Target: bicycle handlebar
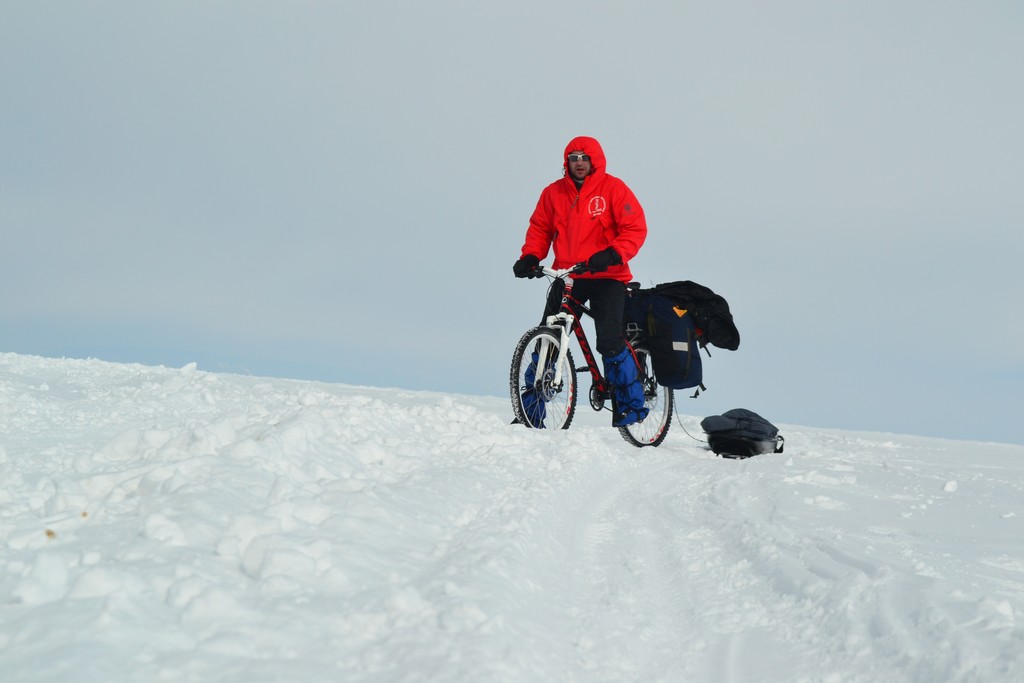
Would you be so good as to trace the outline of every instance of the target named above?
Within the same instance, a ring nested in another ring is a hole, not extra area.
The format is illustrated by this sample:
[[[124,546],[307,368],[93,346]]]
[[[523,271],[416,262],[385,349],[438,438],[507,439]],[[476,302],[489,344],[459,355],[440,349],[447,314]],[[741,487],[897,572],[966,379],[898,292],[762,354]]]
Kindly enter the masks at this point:
[[[572,275],[583,273],[588,271],[587,262],[581,262],[569,268],[556,270],[541,265],[535,266],[530,277],[538,277],[545,276],[562,279]]]

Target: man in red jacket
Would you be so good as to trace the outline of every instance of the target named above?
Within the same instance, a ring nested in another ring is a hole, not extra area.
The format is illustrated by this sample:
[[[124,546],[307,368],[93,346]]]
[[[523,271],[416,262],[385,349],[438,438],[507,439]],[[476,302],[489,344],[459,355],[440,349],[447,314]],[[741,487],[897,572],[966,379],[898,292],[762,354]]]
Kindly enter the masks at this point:
[[[606,379],[613,385],[617,410],[613,417],[613,426],[624,426],[644,419],[647,413],[634,359],[625,344],[622,332],[626,284],[633,279],[627,263],[636,255],[646,238],[647,228],[643,209],[633,193],[622,180],[606,173],[604,153],[598,141],[591,137],[576,137],[566,145],[563,157],[564,177],[545,187],[531,217],[520,259],[513,266],[515,277],[530,277],[553,244],[555,269],[567,268],[581,262],[587,262],[589,272],[574,276],[573,296],[582,302],[589,301],[595,322],[596,348],[603,358]],[[561,298],[561,291],[552,291],[544,313],[545,317],[557,311]]]

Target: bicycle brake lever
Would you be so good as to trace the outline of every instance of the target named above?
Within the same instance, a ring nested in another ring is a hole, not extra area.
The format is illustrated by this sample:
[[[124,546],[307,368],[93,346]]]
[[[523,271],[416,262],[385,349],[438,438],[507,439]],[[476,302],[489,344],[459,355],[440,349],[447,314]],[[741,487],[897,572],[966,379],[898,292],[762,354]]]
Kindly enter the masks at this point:
[[[571,272],[574,274],[580,274],[584,273],[588,271],[588,266],[586,262],[578,262],[573,268]]]

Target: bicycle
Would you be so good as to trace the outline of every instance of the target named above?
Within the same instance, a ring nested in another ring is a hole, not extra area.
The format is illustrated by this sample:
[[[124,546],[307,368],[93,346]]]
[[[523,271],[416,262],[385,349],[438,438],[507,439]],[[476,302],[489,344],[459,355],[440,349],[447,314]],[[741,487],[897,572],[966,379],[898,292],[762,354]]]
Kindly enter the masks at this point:
[[[551,281],[562,280],[565,285],[560,307],[556,314],[548,316],[542,325],[529,329],[520,339],[513,354],[510,372],[510,395],[516,421],[530,428],[568,429],[574,417],[577,401],[577,372],[589,371],[592,381],[589,397],[591,408],[601,412],[610,398],[614,411],[614,398],[611,388],[598,365],[581,322],[580,314],[593,317],[589,308],[572,297],[572,276],[586,271],[586,263],[581,263],[571,268],[558,270],[537,265],[534,277],[547,276]],[[673,389],[658,385],[654,374],[649,350],[644,346],[642,331],[635,326],[626,324],[624,331],[626,343],[638,366],[640,380],[649,414],[643,421],[617,428],[624,440],[637,447],[660,446],[669,431],[674,404]],[[587,365],[576,368],[570,348],[570,334],[574,334]]]

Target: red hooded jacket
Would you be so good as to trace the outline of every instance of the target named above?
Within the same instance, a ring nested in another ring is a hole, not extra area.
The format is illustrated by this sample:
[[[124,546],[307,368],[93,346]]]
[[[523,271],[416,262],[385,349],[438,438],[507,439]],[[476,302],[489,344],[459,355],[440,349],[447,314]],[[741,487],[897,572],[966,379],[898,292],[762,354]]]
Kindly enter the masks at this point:
[[[576,137],[567,144],[563,156],[564,176],[544,189],[532,215],[521,256],[531,254],[542,260],[547,256],[550,246],[554,245],[554,269],[562,269],[587,260],[595,253],[610,246],[621,256],[622,262],[601,273],[584,273],[575,278],[605,278],[628,282],[633,279],[627,263],[636,255],[646,238],[647,228],[643,209],[633,193],[622,180],[606,173],[605,155],[598,141],[590,137]],[[567,154],[578,149],[589,155],[593,169],[579,190],[568,172]]]

